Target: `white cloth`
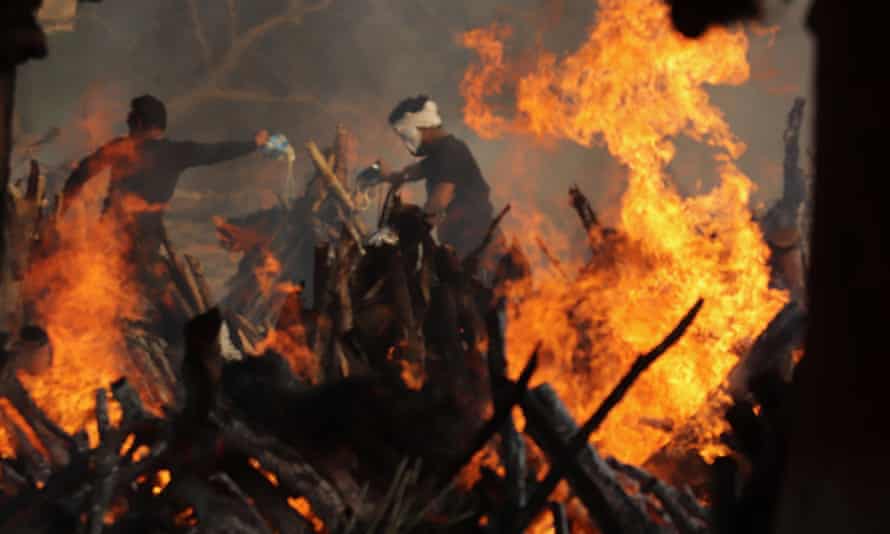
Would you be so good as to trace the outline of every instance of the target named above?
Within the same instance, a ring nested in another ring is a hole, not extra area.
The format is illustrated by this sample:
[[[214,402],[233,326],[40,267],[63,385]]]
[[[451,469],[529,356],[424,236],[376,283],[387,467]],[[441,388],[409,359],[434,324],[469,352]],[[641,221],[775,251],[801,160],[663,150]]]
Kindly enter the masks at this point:
[[[414,113],[409,112],[393,124],[393,128],[403,141],[410,152],[416,155],[420,148],[422,141],[420,128],[429,128],[441,126],[442,121],[439,115],[437,104],[431,99],[426,101],[424,107],[420,110]]]

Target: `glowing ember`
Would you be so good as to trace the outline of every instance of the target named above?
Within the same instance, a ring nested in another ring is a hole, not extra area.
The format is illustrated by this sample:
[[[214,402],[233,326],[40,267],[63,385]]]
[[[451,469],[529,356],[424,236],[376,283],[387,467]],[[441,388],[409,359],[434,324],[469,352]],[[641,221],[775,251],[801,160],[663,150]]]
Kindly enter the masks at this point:
[[[172,479],[172,476],[169,470],[161,470],[157,472],[155,479],[155,484],[152,488],[152,495],[160,495],[166,488],[169,484]]]
[[[421,363],[403,359],[399,361],[401,368],[400,376],[407,389],[418,390],[422,389],[425,381],[425,374]]]
[[[174,518],[174,524],[179,527],[192,527],[198,525],[198,519],[195,514],[195,509],[192,507],[188,507],[176,514]]]
[[[119,450],[119,455],[124,456],[130,451],[135,441],[135,434],[130,434],[126,436],[126,437]]]
[[[248,462],[250,466],[264,476],[272,485],[277,487],[279,484],[279,482],[276,474],[271,472],[264,469],[258,460],[254,458],[250,458]]]
[[[471,460],[461,471],[458,478],[458,487],[464,490],[469,490],[482,478],[482,468],[486,468],[491,470],[502,477],[506,475],[506,470],[501,460],[496,447],[492,441],[476,453]]]
[[[326,532],[324,522],[313,511],[311,505],[307,499],[303,497],[295,498],[291,496],[288,501],[289,506],[297,512],[302,517],[312,525],[313,532],[320,533]]]
[[[503,27],[466,33],[463,44],[477,50],[483,65],[470,68],[462,85],[467,123],[483,136],[520,130],[542,137],[567,139],[588,147],[599,141],[628,169],[627,189],[622,198],[619,229],[623,235],[574,282],[552,272],[536,274],[534,286],[525,281],[509,289],[516,300],[509,311],[508,336],[511,372],[517,373],[538,340],[543,342],[542,364],[534,379],[552,383],[578,419],[587,417],[635,357],[660,341],[699,296],[706,304],[685,338],[647,372],[594,438],[604,452],[627,462],[640,463],[670,439],[671,434],[640,422],[644,419],[683,421],[695,413],[736,362],[736,349],[758,334],[787,300],[785,293],[768,289],[768,251],[747,207],[753,183],[732,163],[746,148],[732,133],[719,110],[710,104],[705,84],[741,84],[748,78],[747,38],[743,32],[715,28],[698,40],[686,40],[672,29],[666,4],[657,0],[603,0],[598,3],[598,19],[587,40],[576,52],[564,58],[542,53],[534,70],[518,80],[516,94],[517,117],[507,119],[494,113],[481,97],[501,91],[505,74],[502,52]],[[676,151],[671,139],[681,133],[717,149],[716,163],[722,182],[708,194],[683,199],[668,181],[665,169]],[[562,266],[563,273],[580,272],[579,266]]]
[[[133,453],[131,457],[133,462],[137,463],[143,460],[148,457],[151,452],[150,448],[144,445],[140,445]]]

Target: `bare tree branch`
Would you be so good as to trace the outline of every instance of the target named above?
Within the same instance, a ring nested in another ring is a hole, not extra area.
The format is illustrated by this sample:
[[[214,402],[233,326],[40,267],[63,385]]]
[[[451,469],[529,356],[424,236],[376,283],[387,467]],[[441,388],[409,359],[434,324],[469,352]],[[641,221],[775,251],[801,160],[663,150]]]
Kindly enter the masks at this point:
[[[209,99],[224,99],[245,101],[278,103],[282,102],[303,103],[314,103],[318,101],[312,97],[295,95],[283,97],[227,88],[226,82],[234,73],[247,51],[260,40],[274,31],[284,26],[301,23],[305,14],[322,10],[332,4],[332,0],[321,0],[308,6],[301,0],[290,0],[287,8],[277,15],[266,19],[243,32],[235,35],[229,48],[219,61],[212,65],[204,78],[204,82],[185,93],[171,99],[168,109],[171,116],[176,117],[202,101]],[[235,10],[235,5],[230,0],[229,7],[231,25]]]
[[[238,29],[238,11],[237,6],[234,0],[227,0],[227,6],[229,26],[229,31],[230,39],[234,41],[236,37]]]
[[[312,95],[306,95],[297,93],[293,93],[286,95],[276,95],[257,91],[210,87],[196,94],[196,96],[203,100],[219,100],[239,102],[312,104],[319,102],[318,98]]]
[[[320,0],[314,4],[307,7],[303,8],[304,12],[308,13],[321,11],[329,7],[333,4],[333,0]]]
[[[196,2],[196,0],[187,0],[189,15],[194,28],[195,36],[201,50],[202,56],[205,66],[210,66],[212,58],[211,50],[200,16]]]

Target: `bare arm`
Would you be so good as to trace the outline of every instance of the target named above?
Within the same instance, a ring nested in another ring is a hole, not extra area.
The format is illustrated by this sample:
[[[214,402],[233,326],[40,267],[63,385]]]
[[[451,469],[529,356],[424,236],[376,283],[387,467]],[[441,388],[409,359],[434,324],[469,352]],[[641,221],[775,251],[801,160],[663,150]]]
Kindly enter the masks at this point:
[[[400,170],[391,172],[384,169],[382,173],[386,181],[396,184],[401,183],[416,182],[424,179],[420,162],[418,162],[407,166]]]
[[[438,225],[444,218],[446,210],[454,198],[455,184],[450,182],[439,182],[433,189],[428,197],[424,210],[434,225]]]

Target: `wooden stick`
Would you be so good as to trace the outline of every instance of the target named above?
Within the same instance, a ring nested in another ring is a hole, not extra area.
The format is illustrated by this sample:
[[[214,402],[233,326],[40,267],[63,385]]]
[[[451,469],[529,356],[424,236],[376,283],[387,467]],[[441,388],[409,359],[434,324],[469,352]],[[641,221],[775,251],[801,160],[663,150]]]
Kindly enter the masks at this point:
[[[549,458],[551,466],[563,459],[571,459],[571,465],[566,469],[565,476],[574,493],[587,509],[590,517],[604,534],[613,534],[644,531],[649,521],[646,513],[627,493],[616,478],[614,473],[591,445],[587,444],[573,457],[568,453],[567,445],[579,429],[569,411],[549,384],[542,384],[527,393],[523,407],[526,420],[526,432]]]
[[[525,509],[519,516],[517,531],[524,531],[533,519],[546,503],[549,496],[562,478],[565,470],[588,441],[591,434],[596,431],[611,411],[623,398],[640,375],[684,335],[703,305],[703,300],[699,299],[667,337],[648,353],[637,358],[631,368],[603,401],[595,412],[581,427],[572,439],[567,448],[568,456],[553,464],[544,481],[539,484]]]
[[[484,238],[482,242],[466,256],[463,265],[472,267],[473,272],[476,269],[479,259],[493,240],[497,230],[501,222],[511,209],[511,205],[508,203],[491,222]]]
[[[351,215],[355,211],[355,207],[351,198],[337,177],[334,171],[326,160],[324,156],[317,146],[312,140],[305,145],[313,162],[320,173],[321,177],[325,180],[326,184]]]
[[[550,508],[553,518],[554,534],[570,534],[568,519],[566,514],[564,504],[557,502],[550,502]]]
[[[465,452],[445,471],[446,475],[445,480],[450,484],[461,471],[465,465],[469,463],[475,455],[504,425],[511,416],[513,407],[522,402],[527,390],[530,380],[538,365],[540,344],[536,348],[517,380],[493,415],[479,431]]]
[[[212,294],[204,274],[203,268],[198,259],[188,254],[184,254],[183,256],[195,282],[197,287],[199,296],[201,297],[204,310],[208,309],[214,305]]]
[[[705,534],[708,530],[705,522],[706,518],[692,516],[698,511],[687,509],[684,505],[684,501],[678,490],[668,485],[639,467],[622,463],[613,458],[607,460],[610,467],[627,475],[639,484],[641,492],[651,492],[661,503],[663,508],[677,529],[682,534]]]
[[[571,278],[564,270],[560,261],[550,250],[541,238],[540,236],[536,236],[535,240],[537,245],[548,260],[554,267],[554,268],[561,277],[567,281],[571,282]]]

